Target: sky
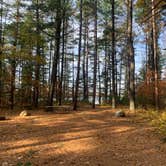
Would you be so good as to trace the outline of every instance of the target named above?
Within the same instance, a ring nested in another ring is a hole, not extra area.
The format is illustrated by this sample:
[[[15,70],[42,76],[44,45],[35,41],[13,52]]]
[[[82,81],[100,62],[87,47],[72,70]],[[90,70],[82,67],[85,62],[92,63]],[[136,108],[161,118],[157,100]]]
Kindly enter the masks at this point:
[[[136,66],[135,70],[137,74],[142,66],[143,59],[144,61],[145,59],[145,52],[146,54],[145,48],[146,50],[145,45],[146,44],[141,42],[144,40],[144,35],[140,27],[134,22],[133,26],[135,27],[133,28],[136,33],[137,36],[136,37],[137,43],[136,41],[134,45],[135,51],[135,64],[136,62],[135,68]],[[166,37],[165,39],[166,33],[166,27],[165,27],[160,35],[159,40],[159,44],[161,49],[162,55],[162,56],[166,56],[165,54],[166,54],[164,50],[165,48],[166,50]],[[4,1],[10,4],[14,2],[16,0],[6,0]]]

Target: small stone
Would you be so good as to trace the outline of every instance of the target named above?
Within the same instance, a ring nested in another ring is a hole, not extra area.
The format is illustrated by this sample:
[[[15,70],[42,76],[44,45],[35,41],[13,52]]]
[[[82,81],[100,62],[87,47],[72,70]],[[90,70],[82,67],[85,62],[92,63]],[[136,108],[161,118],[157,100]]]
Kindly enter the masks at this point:
[[[9,165],[8,162],[4,162],[3,161],[2,166],[8,166]]]
[[[21,112],[20,115],[22,117],[30,116],[31,114],[25,110]]]
[[[20,160],[24,157],[22,156],[20,156],[19,155],[18,160]]]
[[[120,110],[116,112],[115,115],[117,117],[125,117],[126,115],[124,111]]]
[[[64,164],[64,161],[60,161],[59,163],[60,165]]]
[[[90,165],[90,162],[88,161],[85,162],[86,165]]]

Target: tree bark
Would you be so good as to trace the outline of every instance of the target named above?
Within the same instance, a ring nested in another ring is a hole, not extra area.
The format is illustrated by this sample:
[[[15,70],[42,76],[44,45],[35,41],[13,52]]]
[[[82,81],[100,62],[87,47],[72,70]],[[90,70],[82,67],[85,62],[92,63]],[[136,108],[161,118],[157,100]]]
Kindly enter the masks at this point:
[[[135,60],[134,56],[133,39],[132,25],[133,23],[133,4],[132,0],[128,0],[128,42],[129,58],[129,106],[130,110],[135,110]]]
[[[40,26],[39,28],[40,24],[39,7],[39,1],[37,0],[36,3],[36,31],[37,35],[36,48],[36,59],[35,74],[35,78],[34,93],[34,107],[37,108],[38,106],[39,91],[40,79],[40,66],[39,62],[40,54]]]
[[[80,0],[80,15],[79,22],[80,20],[79,35],[79,39],[78,54],[78,59],[77,70],[76,85],[75,92],[74,101],[73,110],[77,110],[77,106],[78,94],[79,87],[80,73],[80,66],[81,54],[82,40],[82,19],[83,15],[82,10],[82,2],[84,1]]]
[[[108,65],[109,67],[108,62],[108,48],[107,39],[105,42],[105,47],[104,45],[105,49],[105,59],[104,70],[105,74],[104,83],[104,95],[105,93],[104,98],[104,102],[107,103],[108,101]]]
[[[2,58],[1,60],[2,53],[3,41],[2,37],[2,33],[3,29],[2,31],[2,26],[3,22],[2,24],[3,18],[3,0],[1,0],[1,6],[0,21],[0,109],[2,105],[2,93],[3,89],[2,84]]]
[[[16,59],[15,57],[17,53],[18,36],[19,30],[20,14],[20,0],[17,0],[16,3],[16,23],[15,34],[14,38],[15,36],[14,47],[15,47],[13,55],[14,54],[15,54],[11,62],[11,80],[10,84],[11,82],[10,95],[10,107],[12,111],[14,109],[15,93],[15,86],[16,70]]]
[[[95,108],[96,96],[96,80],[97,76],[96,78],[97,74],[97,58],[98,54],[97,56],[98,52],[97,54],[98,49],[97,42],[97,0],[95,0],[94,5],[95,5],[94,9],[95,11],[94,10],[95,15],[94,30],[94,40],[95,44],[94,57],[94,63],[93,78],[93,95],[92,108]]]
[[[114,9],[115,11],[114,7],[114,3],[115,4],[114,0],[112,0],[112,108],[114,109],[116,106],[116,94],[115,79],[115,16],[114,12],[115,14]]]
[[[59,0],[58,7],[57,5],[56,17],[55,34],[55,47],[54,52],[53,63],[52,70],[51,79],[51,83],[49,91],[48,104],[49,106],[53,106],[53,102],[55,90],[56,85],[57,81],[57,67],[59,62],[60,50],[60,43],[61,27],[62,20],[61,15],[61,0]]]
[[[64,74],[64,63],[65,49],[65,37],[66,27],[67,29],[66,24],[66,17],[65,19],[66,15],[65,8],[63,8],[63,19],[62,23],[63,21],[62,26],[63,24],[62,33],[62,51],[61,66],[61,72],[60,83],[59,92],[60,90],[59,95],[59,105],[62,105],[62,100],[63,96],[64,96],[62,92],[63,92],[63,82],[64,78],[63,80]],[[65,4],[65,0],[64,0],[64,4]]]
[[[155,4],[154,0],[152,0],[152,19],[153,35],[153,49],[154,53],[153,51],[154,57],[154,77],[155,81],[154,79],[155,83],[154,91],[155,97],[155,109],[158,110],[159,108],[159,97],[158,82],[158,62],[157,47],[157,37],[156,33],[157,35],[156,29],[155,14]]]

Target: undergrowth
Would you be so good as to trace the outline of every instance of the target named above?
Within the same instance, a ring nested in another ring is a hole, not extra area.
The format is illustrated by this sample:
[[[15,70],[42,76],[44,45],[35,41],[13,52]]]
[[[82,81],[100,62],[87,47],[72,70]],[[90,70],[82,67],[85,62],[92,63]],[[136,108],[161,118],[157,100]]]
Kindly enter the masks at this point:
[[[163,137],[163,139],[166,143],[166,111],[162,112],[158,112],[153,110],[149,110],[145,112],[143,112],[142,111],[141,116],[149,120],[150,120],[151,125],[155,127],[157,132],[161,134]]]
[[[19,164],[18,162],[16,166],[32,166],[31,162],[27,162],[25,163],[19,162]]]

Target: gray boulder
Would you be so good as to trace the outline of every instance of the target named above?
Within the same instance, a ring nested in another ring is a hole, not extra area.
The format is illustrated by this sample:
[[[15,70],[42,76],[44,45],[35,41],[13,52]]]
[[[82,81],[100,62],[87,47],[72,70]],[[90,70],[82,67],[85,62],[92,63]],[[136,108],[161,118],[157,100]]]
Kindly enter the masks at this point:
[[[20,115],[22,117],[30,116],[31,114],[25,110],[21,112]]]
[[[124,111],[120,110],[116,112],[115,111],[115,116],[118,117],[125,117],[126,115]]]

